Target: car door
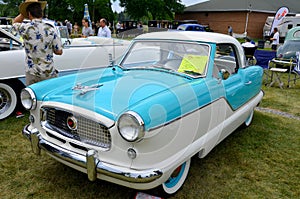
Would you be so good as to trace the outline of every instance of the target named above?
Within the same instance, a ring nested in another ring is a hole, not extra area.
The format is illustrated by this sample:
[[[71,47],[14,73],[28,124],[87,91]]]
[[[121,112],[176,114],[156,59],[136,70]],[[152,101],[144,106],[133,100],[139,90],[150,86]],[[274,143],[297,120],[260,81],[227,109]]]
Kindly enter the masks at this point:
[[[228,78],[224,78],[221,82],[222,85],[224,89],[225,94],[225,98],[233,110],[237,109],[247,101],[246,94],[247,96],[247,90],[245,87],[245,82],[243,78],[243,74],[241,70],[240,72],[237,56],[236,49],[235,49],[233,44],[218,44],[217,47],[215,59],[215,64],[216,64],[219,71],[225,71],[229,74]]]

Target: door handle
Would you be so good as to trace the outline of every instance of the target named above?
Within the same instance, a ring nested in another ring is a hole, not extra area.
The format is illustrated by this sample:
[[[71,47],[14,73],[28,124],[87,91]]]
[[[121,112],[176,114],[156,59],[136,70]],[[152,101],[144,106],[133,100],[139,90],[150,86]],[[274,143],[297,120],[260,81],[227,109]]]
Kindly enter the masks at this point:
[[[245,83],[245,85],[249,85],[252,84],[252,81],[249,81]]]

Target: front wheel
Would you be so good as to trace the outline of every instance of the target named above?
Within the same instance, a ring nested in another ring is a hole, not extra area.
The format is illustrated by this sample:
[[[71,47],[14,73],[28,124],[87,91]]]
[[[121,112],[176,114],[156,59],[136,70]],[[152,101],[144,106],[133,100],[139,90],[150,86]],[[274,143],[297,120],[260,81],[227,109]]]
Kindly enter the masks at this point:
[[[14,89],[10,84],[0,83],[0,120],[4,119],[11,115],[15,110],[17,106],[18,101],[18,97],[17,94],[19,94],[17,90],[14,90]]]
[[[185,181],[189,171],[191,159],[190,159],[175,169],[168,180],[164,183],[162,185],[164,192],[170,195],[174,194],[175,193],[181,188]]]

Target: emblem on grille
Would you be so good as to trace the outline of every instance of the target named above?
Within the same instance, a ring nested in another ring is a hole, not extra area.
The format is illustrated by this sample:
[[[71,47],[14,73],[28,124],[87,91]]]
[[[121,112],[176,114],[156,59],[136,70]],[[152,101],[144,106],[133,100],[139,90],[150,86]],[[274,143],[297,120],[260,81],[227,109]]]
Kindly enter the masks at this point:
[[[67,119],[67,126],[70,130],[75,131],[73,130],[77,130],[77,119],[73,116],[69,116]]]

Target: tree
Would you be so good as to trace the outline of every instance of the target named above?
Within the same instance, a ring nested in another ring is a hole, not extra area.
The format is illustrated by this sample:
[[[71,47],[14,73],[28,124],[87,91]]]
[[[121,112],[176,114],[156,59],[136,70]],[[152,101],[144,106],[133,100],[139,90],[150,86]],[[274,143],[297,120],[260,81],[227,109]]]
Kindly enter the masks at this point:
[[[5,3],[4,8],[6,9],[3,9],[3,16],[7,16],[12,17],[17,16],[19,13],[19,9],[18,9],[20,4],[22,3],[22,0],[1,0]]]
[[[172,19],[174,18],[173,13],[176,12],[183,12],[184,7],[185,6],[181,4],[181,0],[120,0],[120,6],[125,8],[125,12],[127,12],[133,19],[137,19],[137,20],[143,17],[147,17],[154,20],[161,19]]]
[[[111,8],[111,4],[110,0],[48,0],[49,10],[49,18],[52,19],[57,19],[61,20],[68,19],[72,21],[76,21],[79,22],[82,20],[84,11],[84,4],[88,4],[89,10],[89,12],[91,20],[97,21],[101,18],[105,18],[109,21],[113,21],[114,19],[114,14]]]
[[[112,21],[116,18],[111,8],[111,4],[110,0],[47,0],[47,6],[45,12],[45,16],[49,18],[49,19],[63,21],[66,19],[70,20],[72,22],[80,22],[83,17],[84,11],[84,4],[88,3],[89,9],[89,13],[92,20],[93,16],[95,21],[99,21],[100,18],[105,18],[109,21]],[[14,17],[19,14],[19,6],[24,0],[2,0],[4,3],[3,7],[5,7],[2,12],[4,16],[9,16]]]

